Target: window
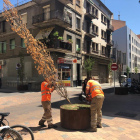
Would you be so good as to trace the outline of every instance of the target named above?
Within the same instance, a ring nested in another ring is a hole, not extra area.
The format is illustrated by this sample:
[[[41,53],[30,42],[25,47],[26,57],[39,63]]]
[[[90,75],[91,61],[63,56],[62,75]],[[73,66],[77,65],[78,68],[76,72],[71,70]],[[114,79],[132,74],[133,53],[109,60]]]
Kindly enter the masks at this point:
[[[11,39],[10,42],[10,49],[15,49],[15,39]]]
[[[131,53],[129,53],[129,59],[131,59]]]
[[[92,45],[92,51],[94,52],[98,52],[98,43],[93,42]]]
[[[102,30],[101,31],[101,38],[106,39],[106,32]]]
[[[27,24],[27,13],[23,13],[22,15],[21,13],[22,22],[23,24]]]
[[[76,17],[76,28],[80,30],[80,18]]]
[[[80,51],[80,41],[81,43],[80,39],[76,39],[76,51]]]
[[[107,19],[102,13],[101,15],[101,23],[102,21],[105,25],[107,21]]]
[[[93,24],[92,27],[92,31],[97,34],[98,34],[98,26],[97,26]]]
[[[123,64],[126,65],[126,53],[123,53]]]
[[[133,42],[133,36],[132,38],[132,44]]]
[[[72,39],[72,36],[68,35],[67,36],[67,40]]]
[[[102,46],[102,54],[105,54],[105,48],[106,47]]]
[[[66,19],[68,23],[72,24],[72,12],[71,11],[67,11],[67,15]]]
[[[0,42],[0,53],[5,53],[6,51],[6,41],[2,41],[4,42]]]
[[[133,44],[132,46],[132,52],[133,50]]]
[[[130,63],[130,69],[131,67],[131,61]]]
[[[131,44],[129,44],[129,48],[131,51]]]
[[[96,17],[98,17],[98,10],[96,8],[95,13]]]
[[[130,33],[129,35],[129,41],[131,38]]]
[[[21,40],[21,46],[22,48],[26,48],[23,37]]]
[[[80,6],[80,0],[76,0],[76,5]]]
[[[2,32],[6,32],[6,21],[2,21]]]

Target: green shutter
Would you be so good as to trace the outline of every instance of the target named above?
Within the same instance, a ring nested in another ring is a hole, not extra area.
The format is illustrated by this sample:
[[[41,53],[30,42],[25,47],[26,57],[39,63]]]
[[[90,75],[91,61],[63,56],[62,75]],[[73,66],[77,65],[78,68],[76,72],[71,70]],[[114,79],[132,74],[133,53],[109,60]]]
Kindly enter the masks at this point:
[[[6,41],[4,41],[3,44],[3,53],[6,53]]]
[[[2,42],[0,42],[0,53],[2,53]]]
[[[22,45],[21,43],[22,47],[22,48],[26,48],[23,37],[21,40]]]
[[[15,49],[15,39],[13,39],[10,41],[11,49]]]

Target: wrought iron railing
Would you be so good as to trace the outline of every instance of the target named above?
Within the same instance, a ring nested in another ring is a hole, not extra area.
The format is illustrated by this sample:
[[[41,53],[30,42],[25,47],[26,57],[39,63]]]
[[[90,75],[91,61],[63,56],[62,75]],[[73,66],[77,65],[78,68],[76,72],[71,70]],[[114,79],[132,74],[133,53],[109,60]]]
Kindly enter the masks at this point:
[[[112,29],[110,30],[114,31],[114,25],[113,27],[110,23],[108,26],[108,29]]]
[[[112,40],[108,40],[107,43],[108,44],[113,46],[114,45],[114,41]]]
[[[66,15],[60,11],[58,10],[54,11],[52,11],[45,13],[40,14],[35,16],[33,16],[32,23],[34,24],[39,23],[45,21],[47,21],[51,19],[59,19],[66,22],[71,25],[72,25],[72,21],[70,17],[67,15]]]

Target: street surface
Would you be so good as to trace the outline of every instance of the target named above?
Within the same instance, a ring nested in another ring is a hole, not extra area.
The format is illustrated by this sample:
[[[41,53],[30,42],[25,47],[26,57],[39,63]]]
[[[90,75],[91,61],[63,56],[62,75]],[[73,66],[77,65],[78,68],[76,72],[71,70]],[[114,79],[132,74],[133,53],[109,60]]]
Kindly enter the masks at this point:
[[[102,84],[102,88],[104,89],[105,95],[105,100],[103,106],[103,118],[102,122],[103,124],[103,128],[98,128],[98,131],[94,133],[92,132],[87,132],[86,130],[82,131],[75,131],[62,128],[60,124],[60,106],[64,104],[68,104],[68,102],[62,98],[55,92],[52,95],[52,109],[53,123],[57,124],[58,128],[52,129],[42,128],[38,126],[38,122],[41,118],[43,113],[43,109],[41,106],[41,93],[37,91],[35,92],[24,92],[20,93],[15,90],[9,89],[0,89],[0,112],[11,112],[7,119],[10,123],[10,125],[21,124],[31,128],[34,134],[36,140],[140,140],[140,132],[139,134],[140,126],[140,94],[117,95],[113,94],[113,85],[111,88],[109,84]],[[78,99],[79,94],[81,91],[81,86],[76,88],[67,88],[70,99],[72,103],[81,103]]]

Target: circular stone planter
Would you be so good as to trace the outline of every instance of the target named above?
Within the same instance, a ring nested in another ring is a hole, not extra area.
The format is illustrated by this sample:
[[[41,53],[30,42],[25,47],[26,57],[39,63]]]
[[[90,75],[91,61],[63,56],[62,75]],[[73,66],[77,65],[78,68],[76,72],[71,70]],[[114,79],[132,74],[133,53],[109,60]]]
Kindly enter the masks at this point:
[[[17,90],[19,91],[23,91],[28,90],[28,85],[17,85]]]
[[[90,128],[90,105],[82,104],[66,104],[61,106],[60,107],[60,112],[61,126],[68,129],[79,130]]]

